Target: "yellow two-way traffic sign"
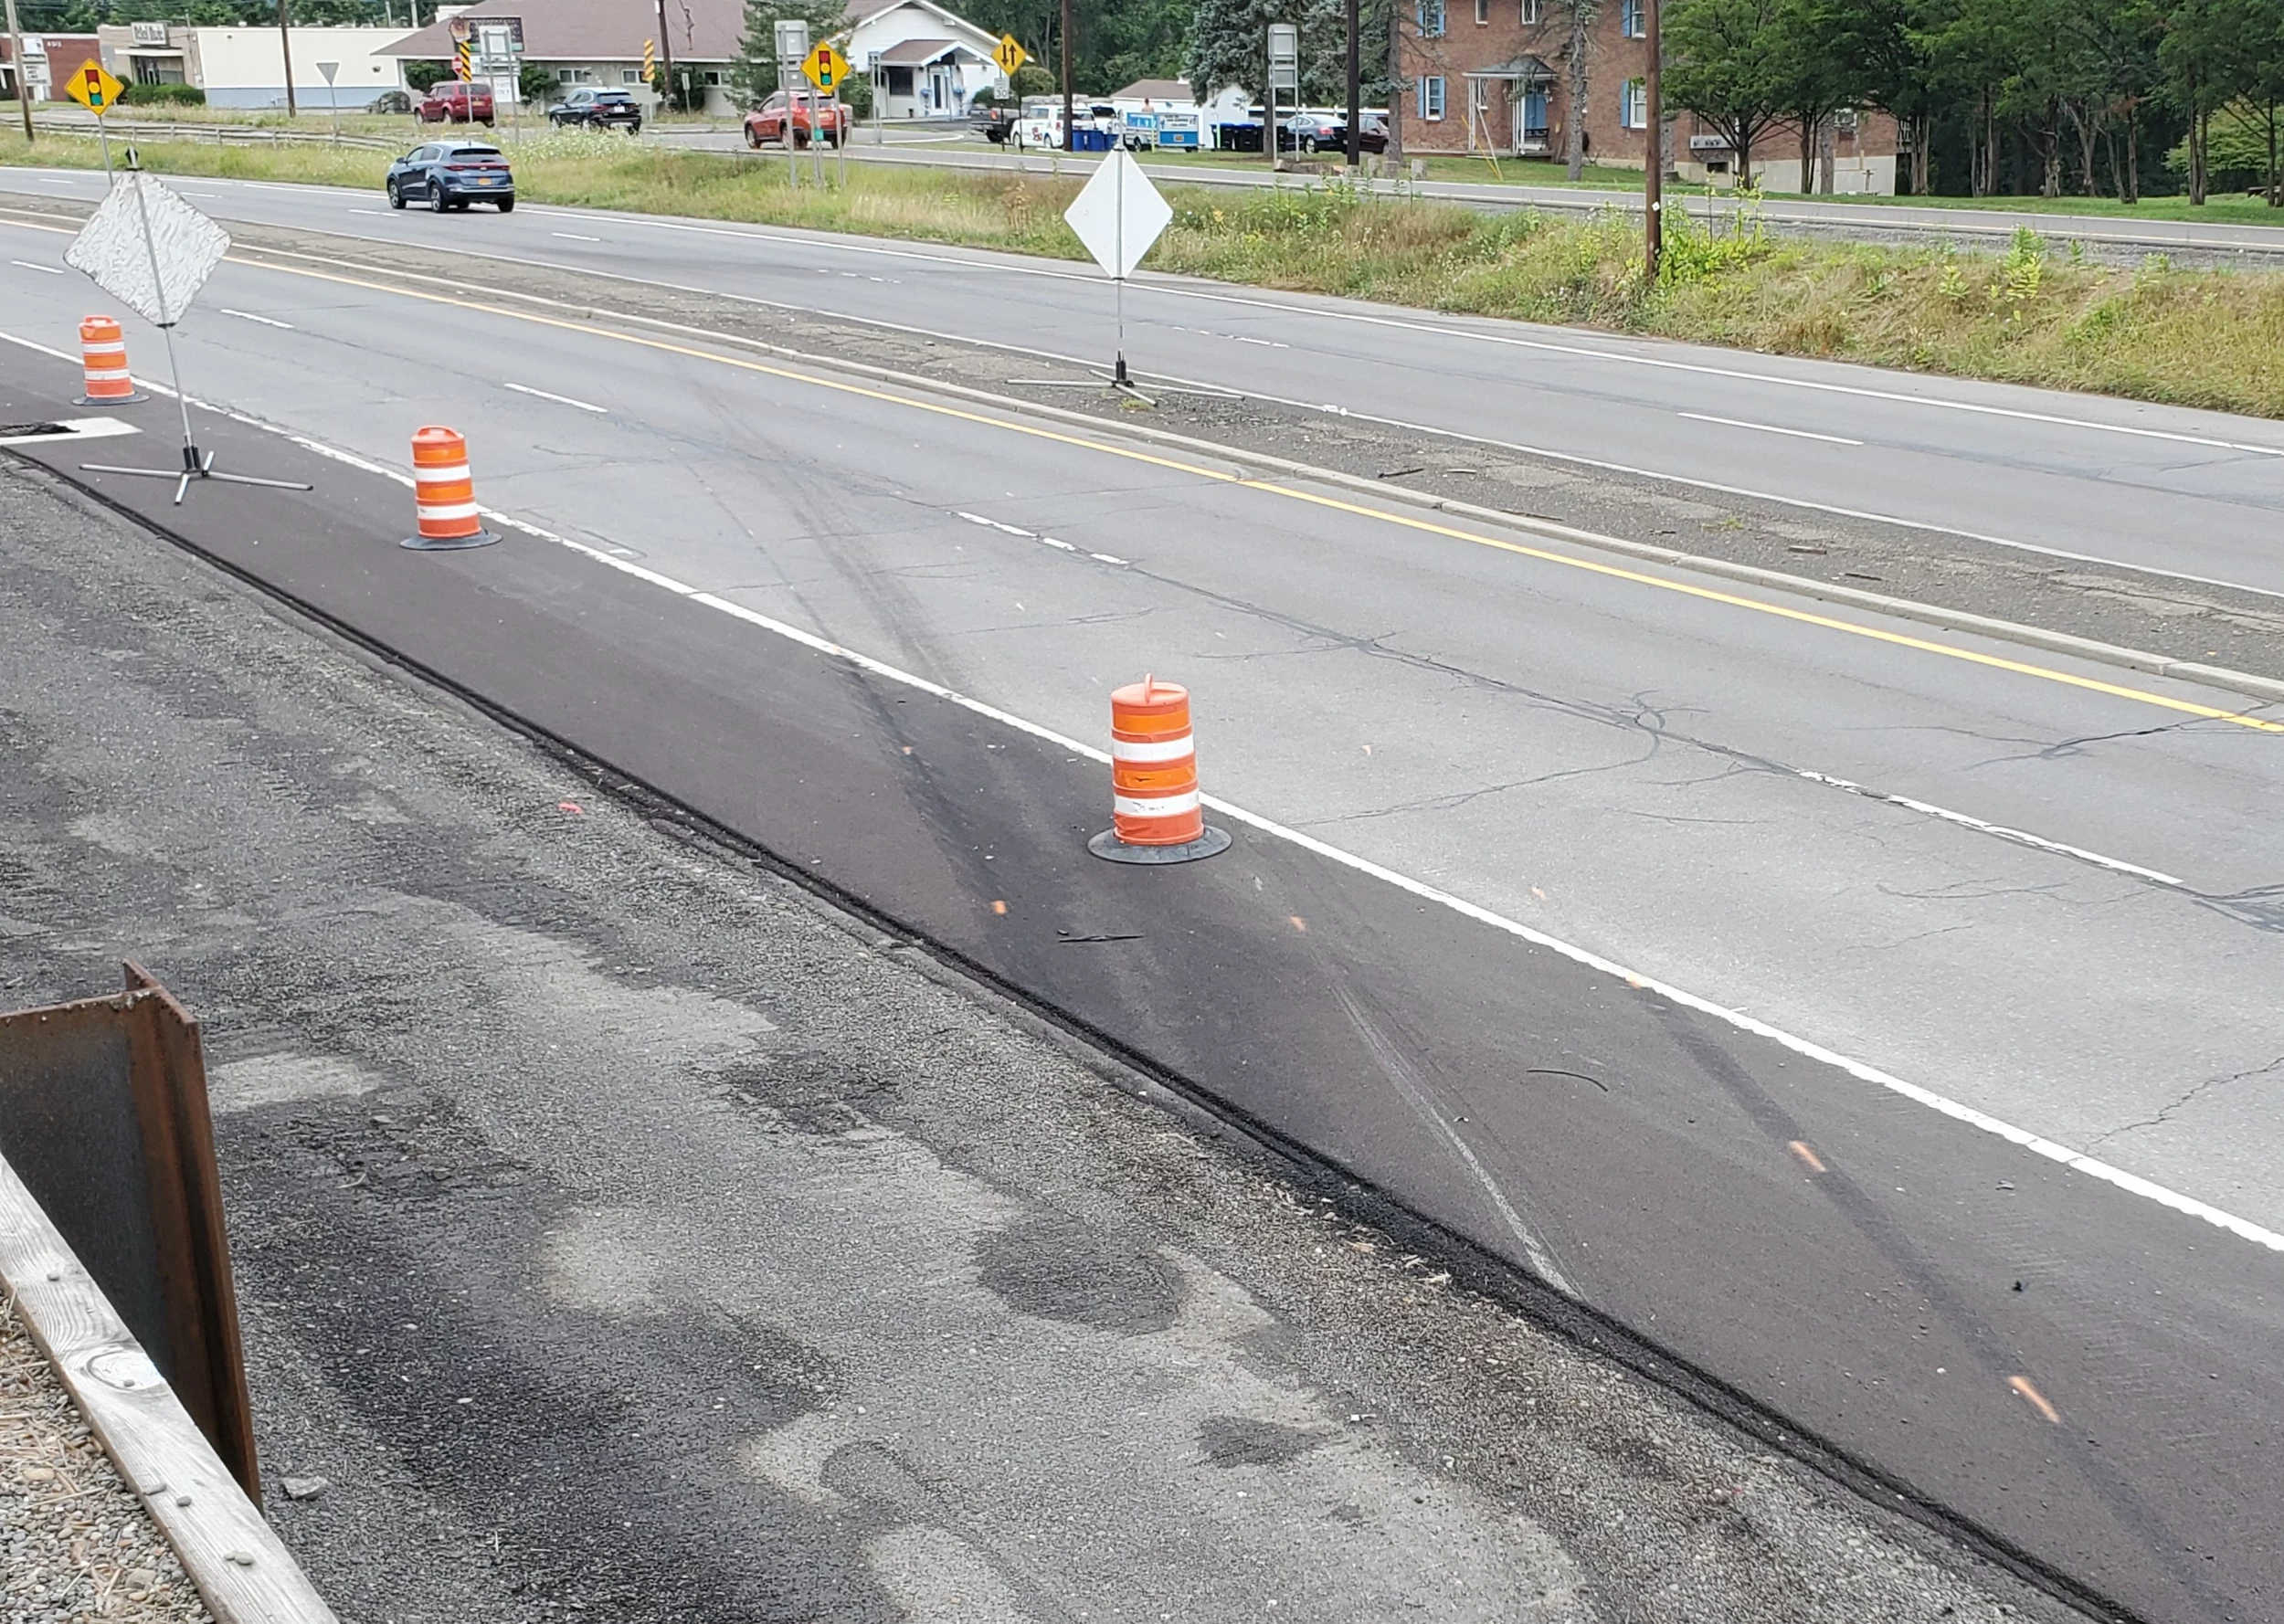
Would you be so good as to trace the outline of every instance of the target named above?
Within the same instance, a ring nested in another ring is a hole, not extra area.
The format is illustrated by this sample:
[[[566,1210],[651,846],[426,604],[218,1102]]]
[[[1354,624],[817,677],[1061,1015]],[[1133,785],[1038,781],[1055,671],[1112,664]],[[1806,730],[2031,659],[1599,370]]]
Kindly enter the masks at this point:
[[[830,43],[820,44],[803,60],[803,72],[820,91],[835,91],[848,74],[848,65],[844,58]]]
[[[99,115],[105,113],[115,104],[123,87],[118,79],[105,69],[98,59],[90,58],[72,73],[66,84],[67,94]]]
[[[993,52],[993,59],[1002,72],[1011,78],[1029,58],[1027,52],[1010,33],[1003,36]]]

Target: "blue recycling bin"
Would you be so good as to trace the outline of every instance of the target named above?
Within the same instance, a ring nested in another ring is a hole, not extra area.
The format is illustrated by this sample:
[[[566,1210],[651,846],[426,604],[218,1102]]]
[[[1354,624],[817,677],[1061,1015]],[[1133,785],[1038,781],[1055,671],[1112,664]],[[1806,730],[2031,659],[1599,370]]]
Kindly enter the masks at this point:
[[[1086,153],[1107,153],[1113,148],[1114,137],[1110,132],[1094,128],[1078,128],[1073,131],[1073,151]]]

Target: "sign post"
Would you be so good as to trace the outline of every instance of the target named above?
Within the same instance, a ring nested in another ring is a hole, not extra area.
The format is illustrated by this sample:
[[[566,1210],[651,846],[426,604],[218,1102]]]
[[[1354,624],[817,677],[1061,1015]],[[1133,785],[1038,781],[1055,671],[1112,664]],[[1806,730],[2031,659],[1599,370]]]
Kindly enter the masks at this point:
[[[1113,279],[1116,292],[1117,342],[1112,387],[1134,393],[1124,353],[1123,285],[1172,218],[1172,210],[1124,145],[1116,144],[1067,210],[1064,218],[1083,245]]]
[[[340,140],[337,98],[335,80],[340,64],[336,61],[320,61],[316,65],[328,88],[333,144],[338,146]]]
[[[1264,133],[1264,144],[1273,174],[1280,167],[1276,116],[1278,90],[1293,91],[1296,103],[1299,80],[1298,27],[1289,24],[1273,24],[1268,26],[1268,87]]]
[[[786,99],[781,133],[788,157],[788,175],[791,185],[798,189],[799,173],[794,131],[795,100],[803,66],[809,55],[809,27],[805,19],[777,19],[774,29],[777,87]]]
[[[16,0],[5,0],[5,10],[11,47],[11,58],[26,141],[28,147],[35,140],[28,76],[26,70],[24,47]]]
[[[113,180],[107,124],[104,116],[115,103],[123,86],[94,58],[89,58],[72,76],[66,85],[67,94],[97,115],[108,187]]]
[[[802,71],[817,91],[827,97],[826,107],[837,106],[839,88],[848,72],[848,63],[830,40],[819,44],[803,58]],[[819,108],[816,94],[810,97],[811,127],[809,139],[815,163],[817,182],[820,188],[824,185],[823,133],[819,121]],[[836,151],[840,151],[841,132],[835,129]],[[791,110],[788,106],[788,131]]]

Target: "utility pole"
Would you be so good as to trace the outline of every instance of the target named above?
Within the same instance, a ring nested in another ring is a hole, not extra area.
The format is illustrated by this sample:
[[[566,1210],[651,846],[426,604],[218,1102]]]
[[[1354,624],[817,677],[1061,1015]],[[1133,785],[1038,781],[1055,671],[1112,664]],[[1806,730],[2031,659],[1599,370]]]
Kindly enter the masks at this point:
[[[1063,111],[1063,151],[1075,152],[1072,41],[1073,23],[1073,0],[1062,0],[1060,26],[1061,73]]]
[[[9,34],[11,52],[11,66],[19,102],[26,142],[29,146],[35,140],[28,78],[26,69],[24,49],[16,0],[5,0],[5,19]]]
[[[665,0],[657,0],[657,17],[662,69],[661,89],[661,115],[671,109],[674,70]],[[788,100],[787,117],[787,142],[791,148],[792,108]],[[812,100],[810,111],[815,111],[815,104]],[[812,141],[816,135],[812,126]]]
[[[1360,0],[1346,0],[1346,65],[1347,87],[1346,163],[1352,171],[1359,165],[1361,157],[1360,105]]]
[[[1662,255],[1662,182],[1665,159],[1661,77],[1662,60],[1660,0],[1644,0],[1645,92],[1648,146],[1644,187],[1645,277],[1654,286],[1660,272]]]
[[[286,100],[290,120],[298,115],[292,75],[292,64],[291,53],[290,12],[290,0],[278,0],[277,13],[284,62]]]

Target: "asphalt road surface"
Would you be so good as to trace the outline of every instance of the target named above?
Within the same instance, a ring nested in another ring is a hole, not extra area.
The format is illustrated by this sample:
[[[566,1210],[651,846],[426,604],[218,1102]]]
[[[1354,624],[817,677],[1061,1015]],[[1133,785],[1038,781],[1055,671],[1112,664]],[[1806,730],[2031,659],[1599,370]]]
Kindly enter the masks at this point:
[[[2000,540],[2067,558],[2106,560],[2284,595],[2284,551],[2275,540],[2284,502],[2284,426],[2181,409],[1254,290],[1143,275],[1126,291],[1127,359],[1141,373],[1467,437],[1480,445],[1622,469]],[[957,340],[1007,344],[1108,366],[1118,342],[1109,289],[1090,268],[966,250],[745,227],[524,206],[510,219],[437,219],[336,189],[195,181],[183,189],[218,218],[297,227],[384,241],[436,244],[890,322]],[[94,202],[101,194],[100,174],[0,169],[0,192]]]
[[[739,832],[1240,1114],[1662,1348],[2039,1569],[2152,1619],[2258,1619],[2276,1611],[2277,1273],[2284,1196],[2272,1111],[2279,964],[2271,837],[2284,725],[2236,696],[1872,618],[1253,476],[1243,465],[773,361],[745,350],[283,261],[224,266],[179,341],[191,392],[385,469],[415,423],[445,419],[471,435],[482,501],[547,534],[446,559],[386,547],[409,519],[399,486],[241,424],[201,430],[230,467],[314,478],[317,500],[201,489],[178,523],[217,554]],[[1395,391],[1454,420],[1588,415],[1689,458],[1655,390],[1685,382],[1739,411],[1788,408],[1867,444],[1766,465],[1799,501],[1872,485],[1932,523],[1966,468],[2010,514],[2024,486],[2110,515],[2100,544],[2258,587],[2278,585],[2252,516],[2278,492],[2273,426],[1744,358],[1683,351],[1180,287],[1161,297],[1238,311],[1296,386]],[[1086,294],[1073,273],[966,256],[684,226],[671,276],[933,318],[965,288],[997,290],[1001,332],[1047,342]],[[1193,684],[1207,775],[1241,846],[1196,870],[1138,875],[1084,857],[1107,791],[1095,761],[1106,688],[1147,670]],[[64,238],[8,224],[0,377],[12,422],[69,414],[70,335],[88,294],[52,269]],[[442,231],[502,254],[561,235],[629,275],[658,274],[661,225],[521,211],[510,220],[353,218],[354,233]],[[349,209],[339,195],[232,187],[216,211]],[[142,457],[168,461],[164,401],[126,411]],[[74,475],[172,523],[161,483]],[[1227,331],[1187,353],[1195,377],[1236,352]],[[2184,511],[2243,519],[2235,541],[2200,535]],[[2140,500],[2177,516],[2145,533],[2120,514]]]

